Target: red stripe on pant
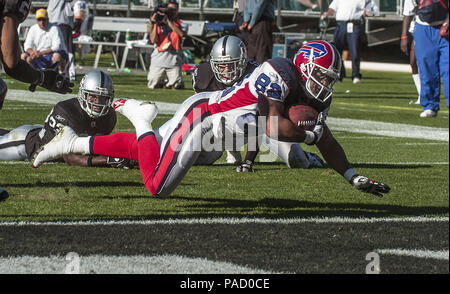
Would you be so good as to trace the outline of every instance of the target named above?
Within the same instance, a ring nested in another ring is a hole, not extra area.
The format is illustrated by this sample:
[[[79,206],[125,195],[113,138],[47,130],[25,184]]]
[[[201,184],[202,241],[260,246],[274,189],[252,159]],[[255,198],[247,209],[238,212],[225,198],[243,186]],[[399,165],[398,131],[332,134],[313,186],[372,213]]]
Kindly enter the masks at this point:
[[[138,144],[135,133],[128,133],[120,132],[114,134],[102,136],[95,136],[93,140],[93,153],[106,156],[121,158],[126,158],[136,160],[138,160]]]
[[[169,136],[171,136],[168,142],[166,143],[165,148],[157,168],[153,176],[153,184],[156,188],[158,193],[162,190],[164,183],[176,162],[180,151],[182,143],[186,141],[185,135],[190,133],[195,122],[196,123],[201,123],[202,117],[205,113],[209,111],[208,102],[204,102],[195,106],[190,112],[186,114],[183,120],[179,122],[180,126]]]

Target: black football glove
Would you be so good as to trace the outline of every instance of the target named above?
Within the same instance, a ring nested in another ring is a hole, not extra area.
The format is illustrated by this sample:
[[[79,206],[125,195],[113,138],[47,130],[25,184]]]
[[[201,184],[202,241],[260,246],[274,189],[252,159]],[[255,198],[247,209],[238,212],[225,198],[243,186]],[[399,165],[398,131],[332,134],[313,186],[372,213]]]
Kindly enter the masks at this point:
[[[137,164],[137,161],[129,159],[123,158],[107,157],[107,165],[114,168],[129,169],[133,169],[136,164]]]
[[[246,160],[240,165],[236,167],[235,171],[238,172],[254,172],[254,169],[252,168],[253,162],[249,160]]]
[[[381,193],[389,193],[390,189],[390,187],[384,183],[378,182],[375,181],[366,177],[358,175],[354,175],[351,179],[350,182],[355,188],[363,192],[369,193],[381,198],[384,195]]]
[[[73,82],[72,84],[69,79],[60,74],[55,70],[51,69],[48,69],[43,71],[43,80],[40,85],[45,88],[51,91],[56,92],[61,94],[72,93],[72,89],[70,88],[74,86]]]

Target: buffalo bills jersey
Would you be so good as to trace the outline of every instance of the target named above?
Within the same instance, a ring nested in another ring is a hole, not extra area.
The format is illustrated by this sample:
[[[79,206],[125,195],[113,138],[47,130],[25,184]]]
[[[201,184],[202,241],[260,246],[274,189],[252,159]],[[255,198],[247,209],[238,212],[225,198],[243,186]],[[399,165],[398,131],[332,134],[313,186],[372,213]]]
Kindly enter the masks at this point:
[[[117,120],[115,111],[111,108],[106,115],[96,118],[91,118],[81,107],[77,97],[59,102],[55,105],[46,119],[44,127],[30,131],[26,137],[25,142],[27,155],[30,158],[37,149],[46,144],[53,139],[59,129],[67,125],[71,127],[78,136],[106,135],[111,133],[115,126]]]

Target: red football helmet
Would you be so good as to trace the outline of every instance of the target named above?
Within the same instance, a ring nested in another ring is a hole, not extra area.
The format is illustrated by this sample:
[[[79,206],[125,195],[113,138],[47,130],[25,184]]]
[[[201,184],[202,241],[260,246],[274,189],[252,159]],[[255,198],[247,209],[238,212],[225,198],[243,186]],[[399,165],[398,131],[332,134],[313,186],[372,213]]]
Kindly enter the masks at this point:
[[[315,99],[324,102],[330,98],[332,94],[334,85],[339,78],[341,67],[341,57],[336,47],[328,42],[321,40],[315,40],[305,44],[299,49],[294,58],[293,61],[302,76],[302,84],[310,95]]]

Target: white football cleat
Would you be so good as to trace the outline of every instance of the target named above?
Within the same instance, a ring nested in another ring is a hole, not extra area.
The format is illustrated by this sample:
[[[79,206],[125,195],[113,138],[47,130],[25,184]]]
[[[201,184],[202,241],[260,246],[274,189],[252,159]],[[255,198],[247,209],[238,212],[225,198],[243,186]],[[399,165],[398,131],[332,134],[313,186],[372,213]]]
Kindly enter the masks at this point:
[[[158,109],[156,105],[152,102],[144,101],[140,101],[133,99],[126,99],[122,98],[114,101],[113,107],[116,111],[120,113],[126,117],[136,126],[135,122],[144,122],[150,125],[158,113]]]
[[[41,146],[39,150],[35,152],[31,161],[32,163],[32,167],[36,168],[39,167],[42,163],[62,157],[64,155],[71,153],[73,143],[78,136],[71,127],[67,126],[63,127],[50,142],[42,146]]]
[[[241,153],[238,151],[230,151],[226,150],[227,154],[226,160],[228,164],[237,164],[241,162],[242,160]]]
[[[309,164],[309,168],[320,168],[324,167],[325,163],[324,162],[317,154],[305,151],[304,152],[306,157],[309,161],[310,165]]]

